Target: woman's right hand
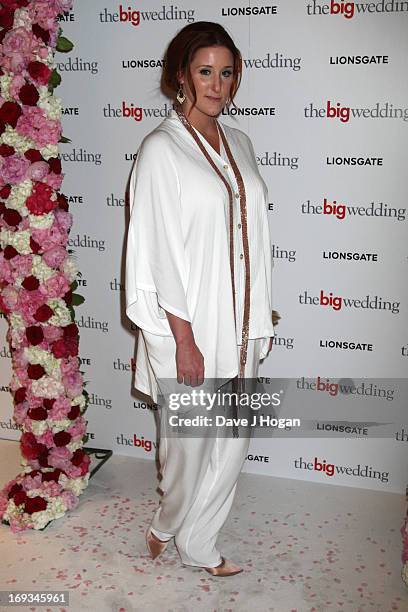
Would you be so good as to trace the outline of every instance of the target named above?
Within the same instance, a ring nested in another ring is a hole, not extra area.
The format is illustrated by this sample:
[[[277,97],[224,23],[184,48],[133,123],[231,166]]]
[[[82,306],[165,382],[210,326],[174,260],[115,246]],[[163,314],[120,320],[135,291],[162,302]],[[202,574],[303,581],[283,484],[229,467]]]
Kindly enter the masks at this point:
[[[196,386],[202,385],[204,381],[204,357],[196,345],[194,340],[190,338],[186,338],[176,343],[176,358],[177,380],[178,383],[187,385]]]

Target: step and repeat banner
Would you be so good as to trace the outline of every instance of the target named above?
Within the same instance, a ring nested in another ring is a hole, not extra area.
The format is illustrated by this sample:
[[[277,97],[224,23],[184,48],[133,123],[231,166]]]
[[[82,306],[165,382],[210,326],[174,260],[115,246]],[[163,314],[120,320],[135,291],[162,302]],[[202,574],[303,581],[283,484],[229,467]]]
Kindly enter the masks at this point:
[[[269,188],[268,213],[273,252],[273,306],[281,315],[271,353],[261,364],[259,376],[266,390],[280,377],[285,388],[280,417],[298,417],[312,424],[306,432],[272,429],[269,435],[253,438],[243,471],[331,484],[403,493],[408,479],[408,405],[407,401],[408,325],[406,160],[408,117],[408,85],[406,77],[408,2],[378,0],[373,2],[326,2],[290,0],[276,3],[180,0],[176,3],[91,0],[76,3],[73,11],[60,16],[65,35],[76,44],[72,53],[56,55],[62,84],[56,93],[62,98],[64,135],[72,140],[60,148],[65,179],[63,184],[74,218],[69,244],[74,251],[82,274],[78,284],[86,300],[76,311],[80,334],[80,356],[90,398],[88,417],[89,447],[110,448],[116,453],[154,460],[157,447],[156,406],[133,390],[135,329],[125,315],[124,266],[129,207],[125,194],[131,168],[142,139],[163,120],[173,104],[160,91],[161,60],[169,40],[186,24],[202,20],[222,23],[243,53],[243,80],[235,102],[239,108],[219,117],[222,123],[244,130],[252,140],[261,173]],[[12,419],[13,409],[8,387],[11,372],[4,318],[0,328],[0,438],[19,439],[20,433]]]

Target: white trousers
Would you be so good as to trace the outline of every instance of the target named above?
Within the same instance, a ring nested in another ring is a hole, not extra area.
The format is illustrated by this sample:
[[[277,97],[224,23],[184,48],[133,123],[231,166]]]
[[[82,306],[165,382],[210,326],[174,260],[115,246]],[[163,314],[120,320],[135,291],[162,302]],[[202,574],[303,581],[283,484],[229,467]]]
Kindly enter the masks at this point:
[[[151,525],[152,531],[160,539],[167,540],[175,536],[175,543],[182,561],[185,565],[214,567],[221,563],[221,555],[216,546],[217,537],[230,511],[236,491],[237,481],[246,457],[250,441],[250,437],[226,438],[212,436],[201,438],[185,438],[165,435],[168,409],[163,405],[159,410],[160,428],[159,459],[162,478],[160,485],[163,495],[160,504],[155,513]],[[176,378],[175,350],[176,346],[173,338],[166,338],[160,345],[163,359],[158,360],[157,352],[151,361],[152,368],[157,378]],[[258,376],[259,360],[264,338],[249,340],[245,373],[245,378],[254,378]],[[142,331],[145,337],[148,357],[149,355],[149,335]],[[154,346],[150,345],[150,349],[154,352]]]

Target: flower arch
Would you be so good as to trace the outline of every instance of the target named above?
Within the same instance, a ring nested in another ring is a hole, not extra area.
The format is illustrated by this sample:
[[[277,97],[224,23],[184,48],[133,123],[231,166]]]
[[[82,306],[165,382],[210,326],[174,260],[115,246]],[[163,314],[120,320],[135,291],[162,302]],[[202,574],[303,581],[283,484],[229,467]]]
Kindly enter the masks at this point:
[[[0,5],[0,308],[8,323],[7,339],[10,345],[13,371],[10,386],[14,401],[14,420],[23,430],[20,442],[22,471],[0,491],[0,519],[15,531],[32,528],[40,530],[78,504],[78,498],[88,484],[90,457],[83,449],[86,432],[85,412],[88,400],[78,359],[79,331],[74,319],[74,307],[84,300],[76,294],[78,270],[67,243],[72,220],[66,196],[60,192],[63,176],[57,143],[69,141],[62,136],[62,103],[53,93],[61,80],[54,63],[55,51],[69,52],[73,44],[61,35],[57,15],[71,9],[73,0],[2,0]]]

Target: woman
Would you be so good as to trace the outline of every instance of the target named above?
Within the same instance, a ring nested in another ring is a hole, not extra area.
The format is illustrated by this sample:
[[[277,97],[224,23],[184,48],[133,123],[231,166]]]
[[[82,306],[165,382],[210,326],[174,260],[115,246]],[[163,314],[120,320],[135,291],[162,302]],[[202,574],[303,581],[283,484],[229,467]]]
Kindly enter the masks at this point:
[[[209,380],[242,380],[257,377],[259,362],[271,349],[273,336],[271,282],[272,257],[266,208],[267,188],[259,173],[251,141],[244,132],[220,123],[217,118],[223,109],[232,103],[240,83],[242,66],[241,54],[222,25],[209,22],[196,22],[183,28],[170,43],[166,52],[162,82],[175,98],[171,114],[145,138],[140,146],[130,181],[131,214],[127,246],[126,275],[127,316],[140,328],[136,362],[135,387],[156,400],[166,380],[173,380],[178,386],[197,387]],[[249,438],[185,438],[167,437],[162,426],[159,452],[163,497],[147,532],[147,545],[153,559],[162,552],[173,537],[183,564],[205,568],[211,575],[228,576],[243,571],[239,566],[221,556],[215,545],[218,534],[229,513],[235,493],[237,480],[248,450]],[[160,409],[161,423],[165,421],[164,406]]]

